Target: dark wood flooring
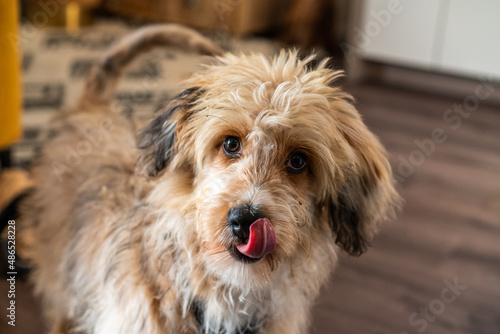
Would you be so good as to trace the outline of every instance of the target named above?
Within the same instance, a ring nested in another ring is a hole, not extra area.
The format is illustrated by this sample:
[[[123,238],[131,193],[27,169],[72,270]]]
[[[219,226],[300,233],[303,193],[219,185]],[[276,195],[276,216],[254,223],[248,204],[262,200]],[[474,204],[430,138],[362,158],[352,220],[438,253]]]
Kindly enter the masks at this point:
[[[370,128],[377,134],[388,149],[393,167],[402,181],[400,191],[406,202],[398,219],[386,225],[368,252],[359,258],[351,258],[342,254],[339,266],[315,305],[311,333],[333,333],[350,334],[377,333],[410,334],[415,333],[460,334],[500,334],[500,109],[482,104],[456,129],[442,119],[446,111],[455,104],[461,105],[464,100],[438,97],[372,84],[348,87],[358,100],[358,107]],[[2,279],[0,285],[0,333],[38,334],[43,332],[38,303],[32,298],[30,286],[20,281],[16,284],[17,310],[16,329],[9,327],[5,318],[7,303],[7,281]],[[436,145],[434,152],[423,159],[415,140],[420,141],[430,138],[435,128],[443,129],[447,137],[446,141]],[[401,159],[413,161],[416,165],[412,174],[400,169]]]
[[[340,264],[330,283],[323,291],[314,311],[313,333],[340,333],[344,334],[375,333],[439,333],[500,334],[500,109],[481,104],[468,118],[462,118],[462,124],[454,130],[443,118],[450,119],[447,110],[463,103],[463,99],[449,99],[373,85],[364,85],[350,88],[368,125],[381,139],[388,150],[395,174],[401,176],[400,191],[406,202],[398,219],[386,225],[370,250],[359,258],[342,257]],[[415,140],[428,143],[435,128],[442,128],[448,138],[443,143],[435,144],[435,151],[423,159]],[[411,175],[401,167],[403,159],[418,164]],[[448,285],[459,285],[454,297]]]

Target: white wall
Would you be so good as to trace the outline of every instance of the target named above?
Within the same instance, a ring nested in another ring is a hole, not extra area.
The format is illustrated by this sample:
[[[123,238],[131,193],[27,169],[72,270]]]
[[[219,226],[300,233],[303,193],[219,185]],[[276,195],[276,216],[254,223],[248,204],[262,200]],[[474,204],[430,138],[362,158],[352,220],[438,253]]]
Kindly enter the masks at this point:
[[[495,80],[500,81],[500,0],[365,0],[362,5],[360,21],[350,43],[359,46],[362,59],[403,66],[476,78],[492,76]]]

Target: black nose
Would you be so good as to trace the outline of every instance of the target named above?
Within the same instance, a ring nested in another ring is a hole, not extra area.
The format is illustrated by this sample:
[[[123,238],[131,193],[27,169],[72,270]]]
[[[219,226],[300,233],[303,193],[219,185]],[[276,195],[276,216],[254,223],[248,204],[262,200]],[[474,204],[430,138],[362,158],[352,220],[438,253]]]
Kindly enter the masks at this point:
[[[250,225],[257,220],[266,217],[258,208],[249,204],[241,204],[229,210],[227,222],[233,233],[239,240],[240,242],[247,243],[249,236]]]

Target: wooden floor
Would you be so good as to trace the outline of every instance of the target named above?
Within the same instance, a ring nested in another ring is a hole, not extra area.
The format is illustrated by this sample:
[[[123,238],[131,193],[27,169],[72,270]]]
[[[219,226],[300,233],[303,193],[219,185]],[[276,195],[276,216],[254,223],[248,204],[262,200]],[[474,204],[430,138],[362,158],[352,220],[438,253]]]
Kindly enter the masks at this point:
[[[407,176],[407,170],[398,171],[401,164],[400,157],[420,164],[418,149],[415,140],[422,141],[432,137],[432,130],[442,128],[448,137],[446,141],[437,145],[434,151],[400,185],[400,191],[406,202],[403,211],[397,220],[387,225],[370,250],[358,259],[344,257],[330,283],[323,293],[315,309],[313,333],[395,333],[439,333],[500,334],[500,109],[482,105],[455,130],[442,119],[446,111],[456,103],[461,105],[464,100],[454,100],[418,94],[371,85],[350,88],[357,98],[360,112],[364,115],[367,124],[381,139],[390,153],[391,162],[396,175]],[[459,286],[455,296],[445,289],[456,282]]]
[[[328,285],[324,288],[315,308],[311,333],[338,333],[345,334],[384,333],[402,334],[411,333],[500,334],[500,109],[482,105],[455,129],[443,120],[446,110],[464,101],[419,94],[383,86],[366,84],[348,88],[357,97],[359,109],[369,126],[381,139],[388,149],[395,173],[401,181],[400,191],[406,203],[398,219],[385,227],[368,252],[359,258],[342,257],[339,266]],[[17,319],[15,331],[6,324],[5,315],[0,317],[0,333],[38,334],[43,332],[37,304],[32,298],[30,287],[19,281],[16,288],[17,304]],[[448,138],[442,143],[436,144],[434,152],[420,153],[415,140],[425,142],[431,150],[428,139],[432,137],[432,130],[441,128]],[[6,280],[0,282],[0,309],[6,312]],[[403,160],[413,162],[413,174],[401,166]]]

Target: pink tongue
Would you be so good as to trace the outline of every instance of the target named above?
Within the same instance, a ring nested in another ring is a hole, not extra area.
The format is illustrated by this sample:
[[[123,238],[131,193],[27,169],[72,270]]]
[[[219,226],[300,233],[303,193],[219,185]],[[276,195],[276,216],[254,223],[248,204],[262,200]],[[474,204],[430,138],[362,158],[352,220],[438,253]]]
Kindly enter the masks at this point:
[[[254,222],[250,227],[250,233],[248,242],[237,246],[238,251],[247,256],[253,258],[260,258],[274,250],[276,243],[276,236],[273,228],[270,222],[267,218],[261,218]]]

